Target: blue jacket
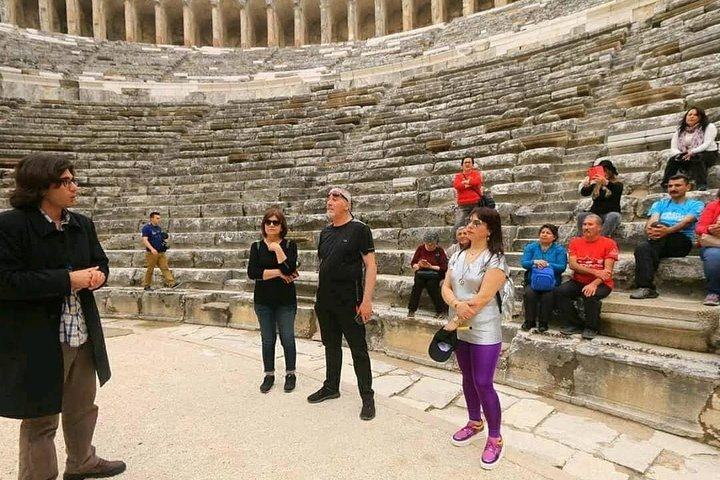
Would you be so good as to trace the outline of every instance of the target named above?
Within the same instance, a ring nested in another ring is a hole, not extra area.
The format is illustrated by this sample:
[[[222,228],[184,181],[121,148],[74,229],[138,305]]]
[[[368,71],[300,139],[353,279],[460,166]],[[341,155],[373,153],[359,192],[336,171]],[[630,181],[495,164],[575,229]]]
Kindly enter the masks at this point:
[[[560,285],[562,273],[565,271],[568,262],[567,257],[567,253],[566,248],[556,242],[552,244],[546,252],[542,251],[539,241],[534,241],[527,245],[524,250],[521,263],[523,268],[529,273],[532,268],[534,260],[542,259],[547,261],[552,268],[555,274],[556,285]]]

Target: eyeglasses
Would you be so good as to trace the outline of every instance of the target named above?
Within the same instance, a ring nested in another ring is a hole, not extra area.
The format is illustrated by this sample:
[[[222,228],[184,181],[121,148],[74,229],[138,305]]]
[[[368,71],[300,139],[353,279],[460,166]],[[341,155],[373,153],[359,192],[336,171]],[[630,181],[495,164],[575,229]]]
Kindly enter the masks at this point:
[[[280,226],[282,221],[278,220],[269,219],[264,221],[265,225],[270,226],[270,225],[275,226]]]
[[[334,193],[328,193],[328,197],[332,197],[333,199],[337,199],[341,198],[344,199],[344,197],[339,193],[332,192]]]
[[[467,225],[468,226],[480,226],[484,224],[487,225],[486,222],[483,221],[478,219],[471,219],[473,220],[468,220]]]
[[[73,185],[75,186],[79,186],[79,181],[75,178],[61,178],[57,183],[67,188],[69,188]]]

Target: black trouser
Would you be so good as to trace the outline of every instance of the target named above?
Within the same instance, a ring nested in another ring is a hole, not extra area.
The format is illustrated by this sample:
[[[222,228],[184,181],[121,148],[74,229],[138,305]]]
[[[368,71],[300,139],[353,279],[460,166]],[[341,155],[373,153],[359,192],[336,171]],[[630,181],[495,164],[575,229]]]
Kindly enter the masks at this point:
[[[441,313],[445,311],[447,307],[441,297],[440,292],[440,279],[439,275],[435,278],[429,278],[421,276],[416,273],[414,277],[414,284],[411,292],[408,306],[408,310],[413,312],[417,310],[419,305],[420,299],[423,289],[426,289],[433,303],[436,313]]]
[[[635,262],[635,284],[637,288],[645,288],[656,289],[653,280],[661,258],[674,257],[686,257],[692,248],[692,242],[687,236],[680,232],[676,232],[657,240],[646,240],[639,244],[634,250]]]
[[[529,325],[534,325],[537,319],[539,326],[548,326],[554,306],[554,296],[553,291],[534,291],[529,284],[524,287],[524,307],[525,323]]]
[[[564,321],[570,324],[599,331],[599,324],[601,304],[600,300],[608,296],[612,290],[604,283],[598,286],[595,294],[590,297],[586,297],[581,290],[586,286],[572,279],[555,288],[554,293],[556,301],[560,309]],[[574,299],[581,297],[584,305],[585,315],[585,324],[583,325],[578,315],[574,305]]]
[[[325,388],[334,392],[339,391],[342,362],[342,336],[344,335],[350,349],[353,360],[353,364],[357,379],[360,395],[363,400],[372,399],[374,394],[372,387],[372,377],[369,353],[365,335],[366,331],[365,325],[359,325],[354,321],[355,309],[355,304],[323,306],[316,302],[315,309],[320,327],[322,342],[325,347],[326,363],[326,379],[324,383]]]
[[[695,181],[696,186],[707,186],[707,172],[708,168],[716,163],[718,156],[718,151],[713,151],[709,152],[701,152],[693,155],[689,161],[679,161],[675,159],[680,157],[675,155],[669,159],[667,163],[661,184],[663,188],[666,188],[670,177],[676,174],[681,169],[687,172],[688,176]]]

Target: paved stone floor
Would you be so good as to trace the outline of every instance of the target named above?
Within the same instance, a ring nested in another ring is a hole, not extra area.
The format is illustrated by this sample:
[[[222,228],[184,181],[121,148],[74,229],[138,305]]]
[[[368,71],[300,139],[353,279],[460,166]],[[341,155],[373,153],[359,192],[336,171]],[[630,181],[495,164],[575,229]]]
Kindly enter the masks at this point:
[[[317,342],[298,339],[298,390],[286,395],[279,386],[265,396],[257,390],[262,378],[259,333],[255,332],[180,324],[165,324],[123,320],[105,320],[114,378],[99,392],[100,420],[95,439],[99,454],[111,458],[124,458],[130,467],[122,479],[331,479],[369,478],[390,479],[438,479],[463,472],[488,478],[541,479],[638,479],[707,480],[720,479],[720,450],[697,442],[656,431],[649,427],[500,385],[506,455],[496,470],[487,473],[478,467],[483,441],[461,450],[449,444],[449,435],[467,420],[459,374],[373,354],[374,387],[378,395],[378,416],[370,423],[357,419],[360,405],[348,350],[345,355],[342,398],[317,405],[309,405],[304,398],[318,387],[324,375],[323,347]],[[17,421],[0,419],[0,480],[16,478]],[[61,461],[64,457],[61,434],[57,441]],[[284,367],[278,344],[278,374]]]

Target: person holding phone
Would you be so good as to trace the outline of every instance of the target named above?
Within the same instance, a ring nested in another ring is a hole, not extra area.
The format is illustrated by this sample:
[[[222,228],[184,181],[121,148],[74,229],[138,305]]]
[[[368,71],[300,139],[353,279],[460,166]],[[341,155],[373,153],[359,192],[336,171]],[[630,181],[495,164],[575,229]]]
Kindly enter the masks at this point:
[[[377,269],[374,244],[370,227],[351,216],[351,194],[344,188],[335,187],[329,191],[326,202],[327,216],[331,223],[321,231],[318,245],[319,269],[315,310],[320,328],[322,342],[325,348],[326,378],[321,388],[307,397],[308,403],[318,403],[339,397],[340,379],[342,363],[342,337],[344,336],[350,348],[362,403],[360,418],[364,420],[372,420],[376,414],[370,360],[366,338],[366,324],[372,316],[372,298],[376,283]]]
[[[423,238],[423,244],[418,246],[410,263],[414,274],[414,284],[411,293],[408,306],[408,317],[414,317],[419,305],[421,293],[425,288],[433,303],[437,318],[445,317],[447,308],[440,295],[440,282],[444,278],[447,267],[447,257],[444,250],[439,245],[439,235],[435,232],[427,232]]]
[[[601,236],[611,237],[616,229],[620,224],[622,219],[620,202],[624,187],[618,179],[618,171],[610,160],[602,160],[597,165],[592,166],[580,186],[580,194],[585,197],[592,196],[592,204],[589,210],[579,213],[577,220],[577,228],[578,236],[582,236],[582,229],[585,218],[591,213],[599,216],[602,221]]]
[[[284,387],[285,392],[294,391],[296,384],[296,350],[294,326],[297,309],[296,289],[294,281],[297,277],[297,244],[285,238],[288,231],[287,220],[279,208],[270,208],[263,217],[260,227],[263,239],[251,245],[249,261],[247,270],[248,278],[255,280],[254,297],[254,308],[260,325],[264,376],[260,391],[265,394],[272,388],[275,379],[274,370],[276,340],[279,333],[284,355],[286,371]]]

